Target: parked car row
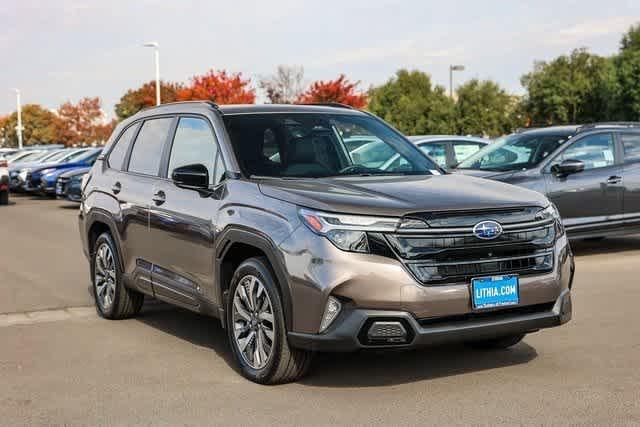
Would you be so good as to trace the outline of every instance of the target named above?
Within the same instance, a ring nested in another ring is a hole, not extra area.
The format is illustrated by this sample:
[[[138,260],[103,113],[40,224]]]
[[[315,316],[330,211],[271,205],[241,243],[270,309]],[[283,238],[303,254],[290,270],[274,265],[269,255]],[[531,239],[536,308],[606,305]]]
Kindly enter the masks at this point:
[[[55,147],[53,148],[36,148],[30,147],[24,150],[11,152],[5,155],[0,162],[5,169],[0,186],[0,203],[8,204],[8,191],[30,193],[36,195],[64,198],[73,201],[80,201],[79,182],[89,170],[102,151],[102,148],[74,148],[68,149]],[[0,168],[0,174],[4,171]]]

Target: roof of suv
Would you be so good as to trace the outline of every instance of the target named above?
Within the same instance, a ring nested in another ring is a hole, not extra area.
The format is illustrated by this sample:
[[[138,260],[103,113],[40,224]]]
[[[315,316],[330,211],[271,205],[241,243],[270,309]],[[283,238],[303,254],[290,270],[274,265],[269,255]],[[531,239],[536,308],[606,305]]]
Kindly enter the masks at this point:
[[[337,104],[316,105],[306,104],[251,104],[249,105],[222,105],[217,107],[222,114],[240,114],[263,113],[336,113],[359,114],[363,113],[350,107]]]
[[[550,134],[567,136],[587,132],[606,129],[615,130],[640,129],[640,122],[598,122],[589,124],[577,125],[553,126],[529,129],[525,128],[519,129],[517,133],[524,133],[538,135]]]
[[[212,108],[218,111],[223,115],[271,113],[316,113],[351,114],[364,115],[365,113],[345,105],[335,103],[321,104],[240,104],[218,105],[212,102],[206,101],[186,101],[163,104],[145,109],[138,113],[136,116],[140,115],[144,116],[162,113],[178,113],[187,110],[203,108]]]
[[[563,135],[565,136],[574,135],[580,127],[579,125],[567,125],[565,126],[553,126],[537,128],[525,128],[521,129],[516,133],[522,133],[540,135],[550,134],[555,135]]]

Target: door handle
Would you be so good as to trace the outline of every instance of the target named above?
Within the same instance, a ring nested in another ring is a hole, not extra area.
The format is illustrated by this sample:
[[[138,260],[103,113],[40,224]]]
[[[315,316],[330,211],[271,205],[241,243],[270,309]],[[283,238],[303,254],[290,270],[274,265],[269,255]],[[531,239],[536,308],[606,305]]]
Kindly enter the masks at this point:
[[[611,176],[607,179],[606,183],[610,185],[620,184],[622,181],[622,177],[618,176]]]
[[[113,185],[112,190],[113,194],[117,195],[121,191],[122,187],[120,183],[121,182],[117,182]]]
[[[164,192],[165,191],[160,190],[155,193],[154,194],[152,199],[156,205],[160,205],[164,203],[166,200],[166,196]]]

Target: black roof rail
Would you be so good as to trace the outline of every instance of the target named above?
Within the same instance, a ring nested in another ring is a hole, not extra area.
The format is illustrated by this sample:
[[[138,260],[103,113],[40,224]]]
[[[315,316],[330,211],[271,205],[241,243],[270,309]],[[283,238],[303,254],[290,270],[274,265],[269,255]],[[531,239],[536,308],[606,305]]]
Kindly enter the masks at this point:
[[[206,104],[216,109],[219,109],[218,104],[208,100],[190,100],[186,101],[179,101],[163,103],[156,105],[147,107],[146,110],[152,109],[155,108],[160,108],[166,106],[185,104]]]
[[[319,106],[335,107],[336,108],[354,109],[353,107],[346,104],[335,102],[327,102],[325,103],[307,103],[301,104],[299,105]]]
[[[640,122],[628,122],[621,121],[617,122],[599,122],[587,124],[581,126],[577,129],[576,133],[584,132],[587,131],[599,128],[640,128]]]

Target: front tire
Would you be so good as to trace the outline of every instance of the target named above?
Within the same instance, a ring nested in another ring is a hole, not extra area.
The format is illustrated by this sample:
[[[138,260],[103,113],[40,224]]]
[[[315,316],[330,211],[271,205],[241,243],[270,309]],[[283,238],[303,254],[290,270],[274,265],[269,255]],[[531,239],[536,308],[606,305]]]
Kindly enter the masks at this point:
[[[293,348],[288,345],[286,326],[281,300],[275,277],[272,273],[267,260],[263,256],[246,260],[237,268],[231,281],[226,311],[228,336],[233,353],[243,376],[258,384],[279,384],[295,381],[302,377],[309,368],[312,357],[311,352]]]
[[[515,345],[519,343],[524,338],[526,334],[517,334],[486,340],[474,341],[467,343],[470,347],[478,349],[505,349]]]
[[[110,234],[105,232],[98,237],[94,245],[95,249],[92,258],[92,274],[94,298],[97,312],[102,317],[113,320],[133,317],[138,314],[143,304],[144,295],[124,286],[122,275],[122,271],[116,246]]]

